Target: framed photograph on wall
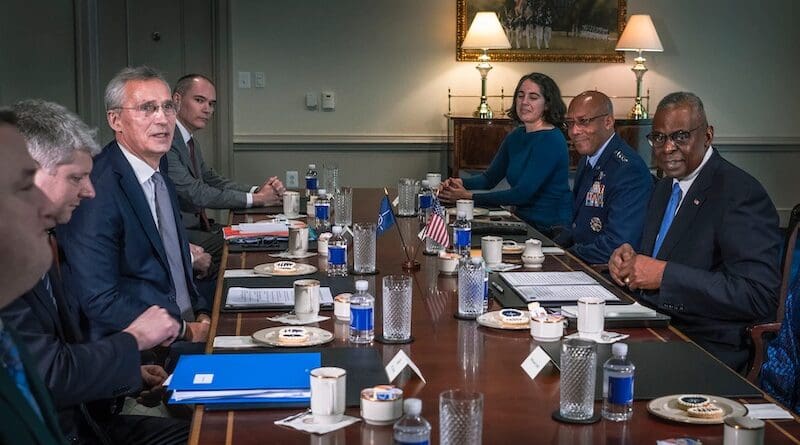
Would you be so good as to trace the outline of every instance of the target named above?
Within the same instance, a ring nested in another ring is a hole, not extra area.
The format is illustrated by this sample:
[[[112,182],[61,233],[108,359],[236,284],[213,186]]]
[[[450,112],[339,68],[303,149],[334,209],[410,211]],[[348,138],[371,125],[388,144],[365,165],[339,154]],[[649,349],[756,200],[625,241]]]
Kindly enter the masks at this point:
[[[457,0],[456,49],[458,61],[476,61],[482,51],[461,49],[461,45],[476,13],[482,11],[496,12],[513,48],[506,50],[491,50],[492,61],[594,62],[624,62],[624,54],[614,50],[625,23],[626,9],[626,0]]]

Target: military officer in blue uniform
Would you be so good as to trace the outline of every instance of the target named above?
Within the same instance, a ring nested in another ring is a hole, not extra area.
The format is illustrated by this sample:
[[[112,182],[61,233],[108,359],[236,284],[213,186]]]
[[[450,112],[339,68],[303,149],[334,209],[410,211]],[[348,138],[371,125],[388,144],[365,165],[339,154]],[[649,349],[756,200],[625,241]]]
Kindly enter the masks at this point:
[[[579,160],[573,190],[573,223],[556,237],[555,241],[589,264],[606,264],[615,249],[625,243],[639,247],[647,207],[653,188],[653,177],[642,159],[614,130],[613,106],[607,95],[597,91],[586,91],[575,97],[570,103],[565,122],[570,142],[581,156]]]

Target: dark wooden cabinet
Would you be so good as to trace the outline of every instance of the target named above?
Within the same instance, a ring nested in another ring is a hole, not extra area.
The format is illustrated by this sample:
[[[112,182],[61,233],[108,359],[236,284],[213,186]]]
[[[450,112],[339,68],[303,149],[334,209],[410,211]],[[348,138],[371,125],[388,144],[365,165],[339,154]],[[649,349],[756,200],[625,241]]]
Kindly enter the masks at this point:
[[[516,127],[515,123],[510,119],[506,117],[487,119],[463,116],[448,116],[449,125],[448,138],[449,145],[448,167],[450,176],[457,177],[461,169],[482,171],[486,169],[491,162],[505,136]],[[651,166],[651,149],[645,137],[651,130],[651,120],[616,119],[615,126],[618,134],[638,151],[647,164]],[[574,150],[570,148],[570,168],[574,169],[580,156]]]

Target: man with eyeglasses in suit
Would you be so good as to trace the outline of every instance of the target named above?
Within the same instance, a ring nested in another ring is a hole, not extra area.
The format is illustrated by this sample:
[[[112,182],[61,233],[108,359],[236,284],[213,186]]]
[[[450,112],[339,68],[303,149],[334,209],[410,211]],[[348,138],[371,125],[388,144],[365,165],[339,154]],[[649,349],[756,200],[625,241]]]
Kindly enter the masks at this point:
[[[640,250],[626,244],[615,250],[609,262],[610,273],[618,284],[629,287],[642,302],[671,316],[673,325],[734,370],[742,372],[750,356],[745,339],[745,326],[775,320],[780,282],[779,257],[781,238],[777,211],[763,187],[756,179],[724,159],[712,145],[714,130],[708,123],[702,101],[692,93],[678,92],[667,95],[659,104],[653,120],[653,131],[647,137],[652,146],[658,166],[666,176],[657,184],[649,204]]]
[[[179,340],[204,343],[208,334],[210,303],[199,295],[194,283],[188,242],[180,220],[176,194],[173,185],[159,170],[160,159],[169,150],[172,139],[177,108],[171,98],[168,84],[158,72],[148,67],[124,68],[109,82],[105,94],[108,123],[115,133],[115,138],[95,159],[91,177],[97,195],[76,209],[70,222],[57,228],[57,235],[64,254],[65,280],[72,295],[80,300],[85,317],[84,323],[90,339],[95,340],[122,330],[153,304],[165,308],[181,325]]]
[[[556,237],[556,242],[589,264],[606,264],[614,249],[627,242],[638,249],[647,206],[653,187],[652,175],[642,159],[614,130],[613,106],[609,97],[598,91],[585,91],[576,96],[570,103],[564,122],[571,146],[582,156],[579,160],[573,188],[573,216],[571,224]]]

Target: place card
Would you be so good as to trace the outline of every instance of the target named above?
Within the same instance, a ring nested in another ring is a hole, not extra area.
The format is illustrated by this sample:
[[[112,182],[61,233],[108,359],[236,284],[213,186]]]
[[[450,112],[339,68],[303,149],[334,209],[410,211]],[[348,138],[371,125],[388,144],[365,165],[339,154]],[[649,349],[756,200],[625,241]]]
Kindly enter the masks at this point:
[[[421,372],[417,366],[408,356],[403,350],[400,350],[385,367],[390,382],[394,381],[406,366],[410,367],[419,378],[425,383],[427,383]]]
[[[793,419],[792,414],[788,411],[775,404],[769,403],[762,404],[744,404],[748,411],[748,416],[760,419]]]
[[[551,360],[549,355],[538,345],[526,358],[522,363],[521,366],[531,379],[534,379]]]

